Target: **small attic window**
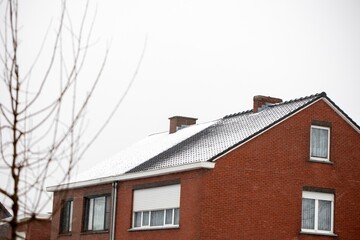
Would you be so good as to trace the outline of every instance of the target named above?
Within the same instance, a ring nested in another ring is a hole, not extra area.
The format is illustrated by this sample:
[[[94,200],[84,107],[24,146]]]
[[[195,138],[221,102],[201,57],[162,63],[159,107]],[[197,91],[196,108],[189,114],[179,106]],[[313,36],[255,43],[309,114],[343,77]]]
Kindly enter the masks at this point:
[[[329,127],[325,127],[312,125],[311,127],[310,146],[310,160],[320,161],[324,161],[328,162],[330,161],[329,157],[330,143],[330,129]]]

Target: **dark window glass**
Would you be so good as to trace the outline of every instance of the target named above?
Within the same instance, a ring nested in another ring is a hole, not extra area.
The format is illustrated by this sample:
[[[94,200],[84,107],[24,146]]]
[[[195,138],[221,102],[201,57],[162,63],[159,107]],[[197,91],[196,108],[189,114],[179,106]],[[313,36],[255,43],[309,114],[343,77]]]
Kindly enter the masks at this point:
[[[68,201],[64,201],[62,207],[61,211],[60,224],[60,232],[63,233],[71,232],[72,222],[73,201],[71,200],[66,200]]]

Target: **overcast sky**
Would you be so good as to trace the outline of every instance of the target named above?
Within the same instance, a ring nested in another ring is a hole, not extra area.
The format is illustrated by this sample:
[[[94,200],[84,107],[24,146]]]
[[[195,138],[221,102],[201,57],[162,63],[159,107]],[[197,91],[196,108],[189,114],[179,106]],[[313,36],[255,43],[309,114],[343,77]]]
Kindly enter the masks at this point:
[[[94,131],[109,113],[124,91],[136,68],[147,36],[147,46],[142,64],[132,88],[111,122],[82,160],[79,171],[85,170],[97,162],[110,157],[123,148],[128,146],[150,134],[168,130],[169,116],[180,115],[198,118],[198,122],[204,122],[220,118],[225,115],[251,109],[253,95],[266,95],[288,100],[325,91],[332,100],[360,125],[360,1],[338,0],[281,1],[259,0],[150,0],[90,0],[89,17],[96,13],[96,17],[88,60],[85,64],[83,78],[88,79],[92,77],[90,70],[97,68],[107,46],[110,46],[109,57],[102,77],[102,81],[88,111],[88,131]],[[32,1],[20,1],[20,17],[22,17],[22,39],[25,53],[32,57],[38,48],[49,24],[54,31],[59,12],[60,1],[34,0]],[[76,5],[69,5],[69,13],[75,25],[84,8],[85,1],[77,1]]]

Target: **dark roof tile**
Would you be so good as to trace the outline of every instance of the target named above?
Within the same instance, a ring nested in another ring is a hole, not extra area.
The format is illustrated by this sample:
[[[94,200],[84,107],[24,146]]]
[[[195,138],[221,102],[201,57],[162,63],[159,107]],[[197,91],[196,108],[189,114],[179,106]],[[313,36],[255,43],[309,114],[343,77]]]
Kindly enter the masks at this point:
[[[251,110],[225,116],[216,123],[203,130],[141,164],[130,170],[128,173],[154,170],[205,161],[211,161],[227,151],[228,151],[252,137],[267,129],[288,116],[302,109],[311,103],[322,97],[326,97],[325,92],[284,102],[271,105],[259,112],[255,113]]]

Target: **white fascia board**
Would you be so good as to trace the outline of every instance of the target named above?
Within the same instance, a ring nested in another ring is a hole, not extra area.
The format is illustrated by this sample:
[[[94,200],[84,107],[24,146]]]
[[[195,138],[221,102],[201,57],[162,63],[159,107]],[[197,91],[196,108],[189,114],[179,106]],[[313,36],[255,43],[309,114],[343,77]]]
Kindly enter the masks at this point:
[[[288,116],[270,127],[265,130],[264,130],[250,138],[237,146],[225,152],[213,160],[214,162],[221,158],[228,153],[233,151],[250,141],[268,131],[290,118],[307,108],[321,100],[324,100],[324,98],[322,97],[306,106],[300,110],[293,113]]]
[[[360,132],[359,128],[350,121],[348,117],[343,114],[343,112],[342,112],[333,104],[325,98],[323,100],[339,115],[355,130],[360,134]]]
[[[199,169],[212,169],[216,166],[214,162],[200,162],[178,166],[167,168],[156,170],[140,172],[132,173],[95,179],[90,180],[86,181],[78,182],[46,187],[47,192],[53,192],[61,190],[71,189],[85,187],[102,184],[109,183],[116,181],[122,181],[133,180],[137,179],[146,178],[175,173],[194,170]]]

